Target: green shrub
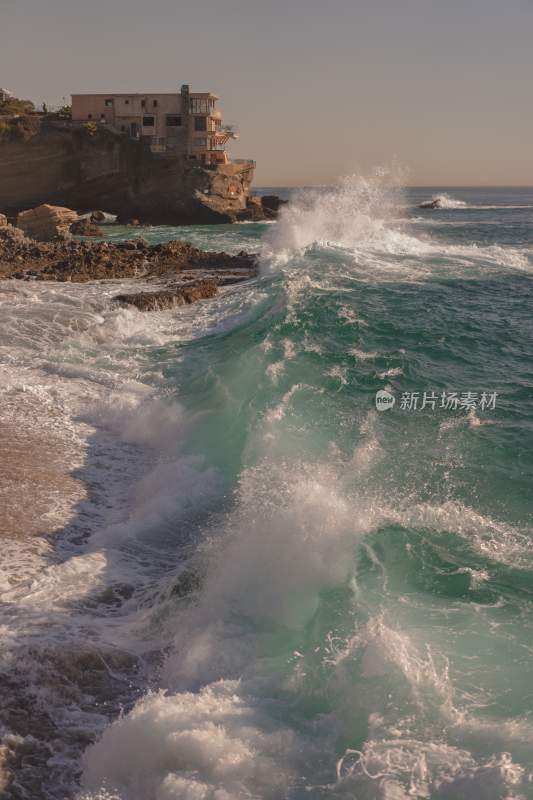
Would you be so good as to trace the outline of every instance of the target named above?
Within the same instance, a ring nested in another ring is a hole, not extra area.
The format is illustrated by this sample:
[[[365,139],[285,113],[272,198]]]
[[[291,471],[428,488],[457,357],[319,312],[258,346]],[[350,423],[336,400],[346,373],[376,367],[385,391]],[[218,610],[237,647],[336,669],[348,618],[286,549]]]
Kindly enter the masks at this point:
[[[85,122],[82,127],[86,132],[87,130],[88,135],[91,136],[95,136],[98,130],[97,126],[95,122]]]
[[[28,100],[23,100],[16,98],[8,98],[5,100],[0,102],[0,114],[5,115],[15,115],[19,114],[22,115],[29,114],[35,111],[34,104]]]

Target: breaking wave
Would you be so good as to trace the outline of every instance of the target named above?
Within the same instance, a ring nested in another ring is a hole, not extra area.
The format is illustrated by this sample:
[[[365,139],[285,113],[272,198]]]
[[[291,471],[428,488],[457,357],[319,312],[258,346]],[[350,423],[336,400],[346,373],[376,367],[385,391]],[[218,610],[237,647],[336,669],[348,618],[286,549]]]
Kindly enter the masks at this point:
[[[210,303],[149,315],[113,307],[110,296],[118,287],[3,284],[0,297],[7,333],[0,350],[13,402],[28,402],[28,425],[62,428],[79,448],[72,463],[91,490],[58,525],[57,547],[13,550],[24,570],[5,587],[2,666],[11,681],[15,721],[24,687],[12,677],[14,662],[31,675],[36,722],[28,735],[3,736],[10,758],[30,785],[34,767],[49,773],[42,793],[105,800],[212,800],[430,797],[441,800],[527,798],[533,769],[531,712],[528,701],[530,637],[527,624],[532,532],[521,493],[527,492],[528,348],[530,250],[418,236],[397,211],[403,192],[394,177],[382,170],[369,180],[353,176],[326,190],[304,190],[261,235],[262,279],[225,290]],[[401,392],[446,389],[505,393],[503,410],[487,414],[401,411]],[[395,408],[379,414],[373,397],[384,386],[398,398]],[[252,225],[212,236],[252,236]],[[514,465],[517,452],[524,467],[521,476]],[[506,342],[495,331],[504,319]]]
[[[467,208],[468,204],[466,202],[452,197],[446,193],[438,194],[432,196],[431,201],[437,203],[436,207],[442,209],[449,210],[454,209],[460,209]]]

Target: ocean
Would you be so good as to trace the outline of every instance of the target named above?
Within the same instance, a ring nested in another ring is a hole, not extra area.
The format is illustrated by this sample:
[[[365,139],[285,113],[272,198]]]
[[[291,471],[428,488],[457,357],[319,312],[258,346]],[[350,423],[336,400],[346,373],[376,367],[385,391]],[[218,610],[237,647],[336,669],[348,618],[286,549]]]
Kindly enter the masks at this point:
[[[12,281],[0,283],[2,420],[26,454],[25,468],[3,463],[4,503],[18,490],[18,527],[2,537],[0,688],[0,773],[7,798],[103,800],[320,800],[328,798],[474,800],[533,798],[533,552],[532,491],[533,467],[533,188],[401,188],[379,173],[372,180],[349,176],[333,187],[282,191],[290,200],[277,223],[168,228],[109,228],[112,240],[140,235],[153,242],[182,237],[205,249],[258,252],[261,276],[190,307],[148,314],[112,305],[110,298],[132,282],[87,285]],[[419,209],[420,202],[441,195],[439,209]]]

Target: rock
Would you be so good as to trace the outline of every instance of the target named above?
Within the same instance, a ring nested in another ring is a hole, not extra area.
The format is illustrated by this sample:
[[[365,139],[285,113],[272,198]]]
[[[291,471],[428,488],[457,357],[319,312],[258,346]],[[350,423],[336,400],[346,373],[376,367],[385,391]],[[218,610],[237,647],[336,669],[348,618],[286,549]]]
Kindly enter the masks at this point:
[[[35,208],[19,213],[17,219],[17,227],[21,229],[26,235],[40,241],[50,241],[59,236],[67,239],[70,234],[70,226],[79,219],[77,212],[67,208],[44,204]]]
[[[216,280],[203,280],[188,285],[175,287],[153,292],[142,292],[131,294],[123,294],[113,297],[114,301],[122,305],[133,305],[141,311],[158,311],[196,302],[201,299],[213,297],[217,291]]]
[[[424,209],[437,209],[441,207],[441,202],[440,198],[437,198],[430,201],[428,201],[424,202],[419,205],[419,208]]]
[[[6,216],[5,215],[0,213],[0,227],[4,227],[8,225],[8,221]]]
[[[140,227],[142,223],[140,219],[136,217],[132,217],[129,213],[125,212],[121,212],[117,215],[116,222],[120,225]]]
[[[277,219],[280,209],[283,206],[287,204],[288,200],[283,200],[276,194],[266,194],[261,199],[261,203],[265,217],[265,219]]]
[[[98,226],[89,219],[82,219],[73,223],[70,227],[70,233],[77,235],[88,236],[102,236],[102,231]]]
[[[264,211],[272,212],[276,214],[278,213],[281,206],[287,203],[287,200],[282,200],[279,196],[275,195],[266,195],[261,197],[261,203]]]
[[[99,223],[105,222],[107,217],[106,213],[102,211],[96,210],[91,213],[90,218],[90,222],[97,223],[101,222]]]
[[[99,280],[147,277],[151,279],[165,276],[171,279],[185,271],[191,271],[189,278],[197,281],[205,278],[207,270],[217,277],[237,271],[248,277],[254,277],[256,270],[257,255],[242,252],[237,255],[203,251],[186,242],[177,240],[153,246],[141,238],[119,243],[86,240],[82,241],[55,239],[50,242],[38,242],[25,236],[23,231],[10,225],[0,227],[0,278],[24,278],[37,275],[42,279],[81,282]]]
[[[246,209],[238,215],[238,219],[261,222],[265,220],[265,214],[260,197],[256,196],[247,197]]]
[[[34,246],[40,253],[40,248],[38,244],[30,239],[25,237],[24,232],[20,229],[9,224],[0,226],[0,256],[17,255],[19,250],[23,247]]]

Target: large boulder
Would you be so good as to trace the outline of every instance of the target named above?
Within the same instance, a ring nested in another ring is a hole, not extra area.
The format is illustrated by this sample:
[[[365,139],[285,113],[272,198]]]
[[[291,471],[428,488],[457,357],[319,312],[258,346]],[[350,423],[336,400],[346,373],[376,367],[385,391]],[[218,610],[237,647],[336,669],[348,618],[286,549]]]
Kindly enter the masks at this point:
[[[276,219],[278,215],[280,208],[288,202],[275,195],[265,195],[261,197],[262,209],[267,219]]]
[[[8,225],[8,221],[6,216],[4,214],[0,213],[0,227],[5,227]]]
[[[70,228],[72,224],[78,221],[79,215],[74,211],[70,209],[58,206],[44,204],[32,209],[25,211],[19,213],[17,219],[17,227],[21,229],[27,236],[40,241],[51,241],[57,237],[68,238],[70,235]]]
[[[246,208],[245,212],[239,215],[239,219],[245,219],[251,221],[261,222],[265,220],[265,215],[260,197],[256,196],[248,196],[246,202]]]

